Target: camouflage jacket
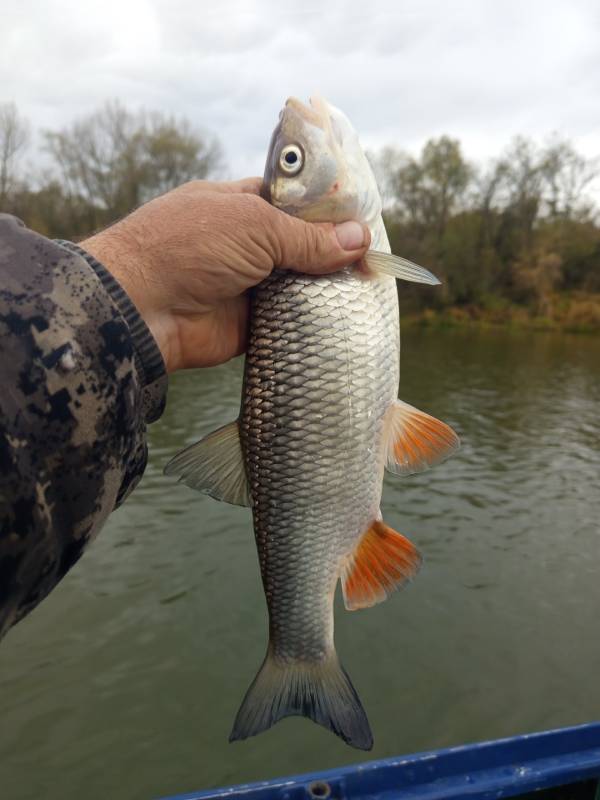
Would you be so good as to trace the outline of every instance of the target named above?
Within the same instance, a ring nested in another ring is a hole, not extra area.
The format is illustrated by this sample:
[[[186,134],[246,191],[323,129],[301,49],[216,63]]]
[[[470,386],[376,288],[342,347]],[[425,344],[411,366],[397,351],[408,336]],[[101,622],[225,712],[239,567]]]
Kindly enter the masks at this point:
[[[160,350],[132,303],[112,276],[91,256],[69,242],[53,242],[29,230],[13,217],[0,213],[0,637],[49,593],[76,561],[115,507],[122,503],[141,478],[147,461],[146,425],[161,416],[166,397],[167,379]]]

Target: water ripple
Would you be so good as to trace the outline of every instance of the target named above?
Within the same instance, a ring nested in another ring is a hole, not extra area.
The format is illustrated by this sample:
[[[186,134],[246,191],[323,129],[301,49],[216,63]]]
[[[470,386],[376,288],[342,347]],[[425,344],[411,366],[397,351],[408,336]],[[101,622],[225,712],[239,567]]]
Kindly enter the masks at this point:
[[[350,615],[337,603],[336,634],[339,652],[368,710],[376,741],[373,758],[584,721],[600,715],[600,641],[595,634],[600,593],[597,577],[600,535],[600,441],[597,410],[600,402],[600,341],[584,338],[469,331],[444,332],[412,331],[403,340],[401,398],[453,424],[464,443],[457,456],[429,473],[404,479],[386,476],[382,508],[386,521],[415,541],[425,558],[422,574],[402,593],[376,608]],[[0,782],[10,800],[85,796],[91,800],[149,797],[340,764],[363,758],[314,725],[296,718],[234,749],[226,741],[234,713],[265,652],[267,623],[249,512],[194,493],[162,476],[163,465],[176,451],[238,415],[242,365],[238,360],[219,369],[178,374],[172,382],[166,414],[150,431],[150,461],[143,482],[72,572],[44,604],[10,634],[0,649]]]

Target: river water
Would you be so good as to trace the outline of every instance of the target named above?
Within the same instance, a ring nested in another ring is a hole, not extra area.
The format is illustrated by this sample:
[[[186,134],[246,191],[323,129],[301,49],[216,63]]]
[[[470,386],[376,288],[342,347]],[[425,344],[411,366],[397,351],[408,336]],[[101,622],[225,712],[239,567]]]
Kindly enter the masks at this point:
[[[386,479],[382,508],[386,522],[415,541],[425,556],[424,569],[409,588],[376,608],[348,614],[337,599],[336,646],[368,712],[375,739],[373,758],[589,721],[600,717],[600,427],[600,339],[537,333],[411,330],[403,338],[401,398],[454,425],[464,443],[458,456],[422,476]],[[236,710],[262,659],[266,642],[266,614],[248,511],[215,502],[161,476],[162,466],[179,448],[237,415],[242,366],[239,360],[217,369],[178,375],[172,380],[167,411],[150,432],[151,461],[140,487],[111,520],[87,554],[42,606],[7,636],[0,647],[0,797],[4,800],[145,800],[167,794],[355,762],[369,758],[307,720],[292,717],[255,739],[229,746],[227,739]]]

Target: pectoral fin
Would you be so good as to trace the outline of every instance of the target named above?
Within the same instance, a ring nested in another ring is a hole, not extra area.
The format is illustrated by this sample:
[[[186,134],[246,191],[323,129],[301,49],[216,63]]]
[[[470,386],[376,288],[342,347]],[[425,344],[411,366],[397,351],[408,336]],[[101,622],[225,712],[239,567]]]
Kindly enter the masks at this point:
[[[164,474],[177,476],[179,481],[192,488],[209,495],[215,499],[242,506],[250,506],[251,502],[239,434],[239,428],[237,420],[210,434],[198,442],[181,451],[165,466]]]
[[[388,411],[384,425],[384,443],[386,459],[386,467],[390,472],[401,475],[407,475],[423,471],[449,457],[460,447],[460,441],[456,433],[445,423],[397,399]]]
[[[363,535],[342,574],[342,588],[345,605],[349,611],[372,606],[385,600],[391,592],[400,588],[415,576],[419,569],[422,559],[417,549],[407,538],[395,531],[380,520],[375,520]]]
[[[369,269],[389,275],[397,279],[413,282],[434,285],[438,285],[442,283],[438,278],[426,269],[406,259],[392,254],[374,250],[369,250],[364,257],[364,261]]]

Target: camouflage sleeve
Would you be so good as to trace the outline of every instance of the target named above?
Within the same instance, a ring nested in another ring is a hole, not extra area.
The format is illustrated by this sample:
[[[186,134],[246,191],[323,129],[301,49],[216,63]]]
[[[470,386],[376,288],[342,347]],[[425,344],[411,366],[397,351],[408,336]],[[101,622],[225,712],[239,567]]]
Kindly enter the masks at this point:
[[[49,593],[81,555],[87,544],[95,537],[112,510],[124,500],[141,478],[147,461],[146,425],[159,417],[165,404],[167,381],[163,360],[153,337],[121,287],[97,261],[73,244],[53,242],[27,229],[16,218],[0,213],[0,637]]]

